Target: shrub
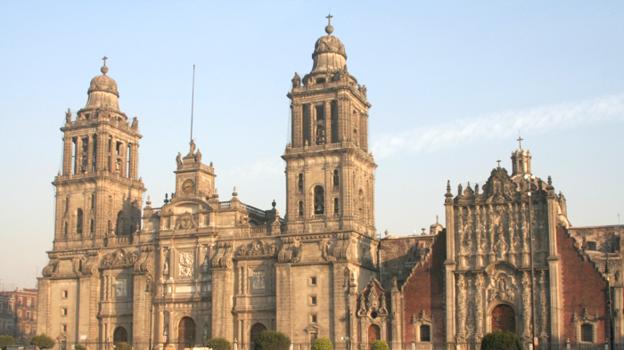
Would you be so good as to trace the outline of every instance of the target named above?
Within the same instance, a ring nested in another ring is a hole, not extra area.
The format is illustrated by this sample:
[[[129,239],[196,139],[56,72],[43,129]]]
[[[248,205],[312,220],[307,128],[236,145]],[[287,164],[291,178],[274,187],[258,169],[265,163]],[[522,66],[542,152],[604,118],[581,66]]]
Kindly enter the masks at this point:
[[[511,332],[505,331],[495,331],[484,336],[481,343],[481,350],[522,350],[522,346],[520,338],[515,334]]]
[[[11,336],[5,335],[0,335],[0,349],[5,350],[7,346],[15,345],[16,343],[15,339]]]
[[[206,344],[206,346],[213,349],[214,350],[230,350],[231,346],[230,342],[223,338],[217,337],[215,338],[209,339]]]
[[[315,340],[312,347],[312,350],[333,350],[333,344],[328,338],[322,337]]]
[[[42,335],[37,335],[32,338],[30,342],[30,344],[36,346],[40,349],[46,349],[53,348],[55,344],[55,341],[50,337],[44,334],[40,334]]]
[[[376,340],[372,345],[371,350],[389,350],[389,348],[387,344],[384,340]]]
[[[290,340],[287,336],[280,332],[274,331],[263,331],[258,337],[255,341],[255,350],[289,350],[290,344]]]
[[[126,342],[120,342],[115,344],[115,350],[132,350],[132,345]]]
[[[86,350],[86,347],[84,345],[80,344],[75,344],[74,346],[74,350]]]

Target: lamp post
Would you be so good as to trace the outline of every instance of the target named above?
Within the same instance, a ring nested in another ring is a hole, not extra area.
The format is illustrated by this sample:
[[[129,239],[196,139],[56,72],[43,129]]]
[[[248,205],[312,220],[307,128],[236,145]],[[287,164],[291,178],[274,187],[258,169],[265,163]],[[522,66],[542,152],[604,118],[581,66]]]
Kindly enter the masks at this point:
[[[529,254],[530,268],[531,280],[530,284],[531,288],[531,327],[532,349],[536,349],[539,344],[538,338],[536,336],[535,331],[536,327],[535,308],[535,298],[534,285],[535,273],[534,264],[533,241],[533,234],[531,216],[532,218],[532,194],[531,181],[533,177],[527,173],[524,177],[527,181],[528,210],[528,223],[529,245]]]

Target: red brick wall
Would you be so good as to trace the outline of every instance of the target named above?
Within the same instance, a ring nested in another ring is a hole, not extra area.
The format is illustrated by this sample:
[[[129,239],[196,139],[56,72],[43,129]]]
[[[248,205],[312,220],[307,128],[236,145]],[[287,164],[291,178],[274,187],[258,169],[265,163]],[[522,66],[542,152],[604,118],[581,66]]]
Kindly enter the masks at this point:
[[[563,313],[562,325],[564,342],[568,337],[573,342],[578,341],[575,326],[573,322],[573,314],[581,315],[585,307],[590,315],[601,318],[597,321],[597,337],[596,342],[605,343],[605,317],[607,308],[606,301],[606,282],[589,259],[578,252],[574,246],[574,239],[570,237],[565,227],[558,227],[557,232],[558,249],[561,260],[561,282]]]
[[[404,301],[403,339],[404,343],[408,344],[415,340],[414,327],[412,323],[412,319],[415,314],[417,317],[421,310],[425,310],[427,314],[432,320],[432,341],[435,343],[441,343],[445,341],[445,322],[444,299],[443,280],[444,276],[445,244],[445,232],[441,232],[436,238],[432,247],[432,253],[429,258],[425,263],[414,270],[403,285],[402,289]]]

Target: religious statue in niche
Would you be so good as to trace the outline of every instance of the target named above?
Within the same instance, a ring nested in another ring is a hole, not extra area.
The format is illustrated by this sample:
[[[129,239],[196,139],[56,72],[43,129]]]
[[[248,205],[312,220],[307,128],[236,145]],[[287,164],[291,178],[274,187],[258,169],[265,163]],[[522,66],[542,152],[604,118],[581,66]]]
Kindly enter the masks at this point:
[[[170,253],[169,249],[165,247],[163,251],[163,261],[164,259],[163,266],[163,275],[166,277],[170,276],[169,275],[169,261]]]
[[[326,137],[325,126],[323,125],[323,121],[319,121],[317,125],[316,140],[317,145],[325,144],[326,142]]]
[[[193,257],[191,253],[189,252],[181,252],[179,258],[179,275],[180,277],[189,278],[193,276]]]

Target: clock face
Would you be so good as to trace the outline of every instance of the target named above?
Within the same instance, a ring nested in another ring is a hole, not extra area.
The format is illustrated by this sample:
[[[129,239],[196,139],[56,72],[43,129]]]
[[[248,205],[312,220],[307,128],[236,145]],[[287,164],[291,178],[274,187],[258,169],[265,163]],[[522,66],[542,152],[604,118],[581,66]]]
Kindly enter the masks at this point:
[[[193,192],[194,188],[194,184],[192,180],[188,179],[184,181],[182,185],[182,190],[185,194],[189,194]]]

